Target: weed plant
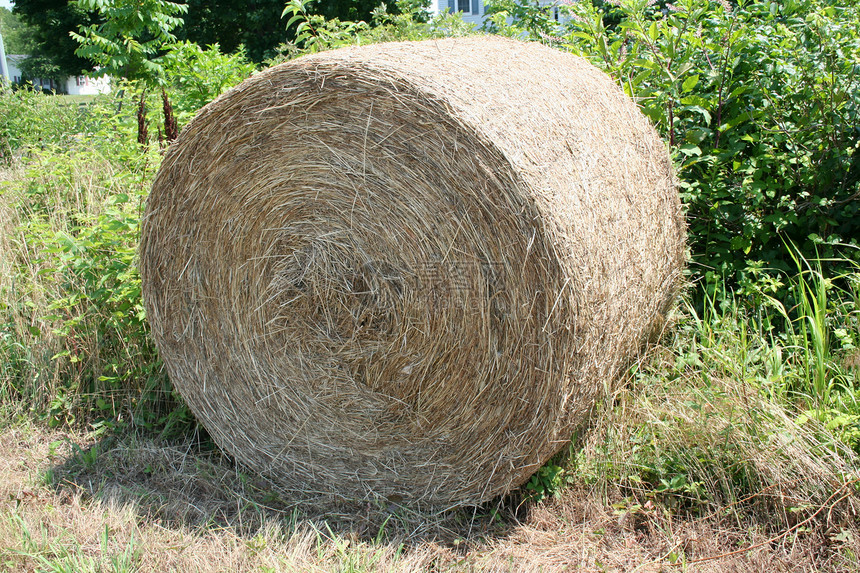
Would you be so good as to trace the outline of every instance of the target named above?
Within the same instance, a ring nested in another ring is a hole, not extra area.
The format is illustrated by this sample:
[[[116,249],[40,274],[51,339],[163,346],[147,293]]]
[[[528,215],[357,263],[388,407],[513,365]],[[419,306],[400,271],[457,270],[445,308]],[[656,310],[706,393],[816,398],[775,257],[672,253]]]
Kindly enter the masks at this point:
[[[174,396],[148,333],[136,260],[140,218],[151,181],[160,163],[164,133],[156,121],[150,132],[156,135],[142,145],[136,141],[139,101],[152,110],[162,106],[160,94],[148,93],[139,82],[121,82],[110,96],[100,96],[85,104],[69,104],[64,98],[23,90],[0,93],[0,147],[5,146],[6,168],[0,181],[0,219],[3,274],[0,278],[0,397],[7,409],[36,416],[51,426],[84,426],[100,430],[127,425],[181,433],[192,423],[188,410]],[[188,121],[194,111],[254,71],[242,53],[222,55],[215,45],[206,49],[180,43],[164,57],[165,83],[178,107],[180,125]]]
[[[64,146],[44,144],[27,148],[28,160],[2,186],[2,206],[9,226],[3,248],[9,271],[0,278],[4,365],[3,397],[32,411],[51,425],[74,424],[78,418],[89,424],[113,423],[137,415],[141,423],[155,423],[163,412],[164,393],[169,391],[154,348],[148,338],[135,259],[140,215],[149,183],[159,159],[157,151],[136,148],[126,143],[127,133],[113,111],[117,101],[104,98],[84,111],[117,128],[108,131],[97,121],[71,135]]]
[[[808,362],[817,360],[816,355],[798,348],[793,351],[748,316],[736,302],[713,309],[703,320],[689,307],[669,339],[631,372],[630,383],[616,394],[578,447],[567,471],[579,481],[591,485],[608,496],[609,489],[627,499],[626,504],[640,506],[655,499],[671,510],[703,515],[717,510],[752,516],[778,527],[790,527],[800,512],[831,502],[832,491],[854,492],[857,481],[857,445],[853,438],[857,426],[825,424],[799,412],[821,402],[814,396],[793,391],[796,382],[807,374]],[[826,372],[853,381],[857,374],[844,372],[835,363],[827,363]],[[845,408],[833,392],[830,403]],[[842,416],[851,417],[849,410],[841,409]]]
[[[92,119],[81,106],[75,104],[64,98],[46,98],[41,91],[24,87],[13,91],[0,86],[0,163],[0,167],[9,167],[29,147],[65,146],[79,133],[90,128]]]

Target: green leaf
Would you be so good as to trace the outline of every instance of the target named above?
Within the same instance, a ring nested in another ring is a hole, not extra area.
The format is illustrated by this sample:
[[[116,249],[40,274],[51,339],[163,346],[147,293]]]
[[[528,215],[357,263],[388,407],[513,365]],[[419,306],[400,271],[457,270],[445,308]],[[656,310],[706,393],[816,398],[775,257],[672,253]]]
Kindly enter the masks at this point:
[[[699,75],[694,75],[689,77],[683,82],[682,87],[682,92],[685,93],[692,91],[698,83],[700,78]]]
[[[692,129],[687,132],[685,136],[687,141],[693,144],[697,145],[701,143],[713,134],[713,131],[707,128],[702,127],[698,127]]]
[[[301,13],[297,13],[289,19],[286,25],[287,28],[291,28],[294,23],[305,20],[306,16],[305,15]]]
[[[731,91],[730,95],[729,93],[729,98],[733,98],[738,96],[748,91],[748,88],[745,86],[740,86]]]
[[[688,106],[683,106],[680,111],[688,111],[700,114],[708,125],[711,121],[711,115],[709,111],[704,108],[698,105],[692,105]]]
[[[693,155],[700,156],[702,153],[701,149],[696,145],[692,144],[685,144],[680,147],[680,151],[686,155],[689,156]]]

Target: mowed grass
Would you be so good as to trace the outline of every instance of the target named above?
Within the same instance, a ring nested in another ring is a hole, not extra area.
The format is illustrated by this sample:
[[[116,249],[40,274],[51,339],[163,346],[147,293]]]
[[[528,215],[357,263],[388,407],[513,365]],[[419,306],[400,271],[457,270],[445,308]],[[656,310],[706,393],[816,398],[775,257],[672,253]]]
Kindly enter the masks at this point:
[[[75,95],[59,94],[54,96],[61,102],[68,105],[72,105],[85,106],[93,102],[97,96],[93,95]]]
[[[25,432],[20,429],[6,431],[0,440],[3,449],[2,482],[3,509],[0,524],[0,564],[8,571],[566,571],[659,571],[675,567],[692,571],[855,571],[858,563],[849,556],[858,552],[855,528],[836,533],[799,528],[780,536],[771,535],[764,526],[739,527],[723,519],[683,519],[649,502],[635,512],[619,512],[614,505],[602,505],[584,490],[570,489],[548,502],[521,509],[519,519],[508,513],[498,518],[466,512],[441,518],[429,516],[433,530],[414,535],[406,525],[415,519],[392,512],[374,532],[382,512],[373,507],[364,514],[308,513],[284,505],[273,494],[256,491],[246,476],[216,456],[195,454],[193,448],[142,441],[119,443],[84,461],[70,452],[76,446],[87,453],[89,445],[63,433]],[[839,550],[820,546],[822,537]]]

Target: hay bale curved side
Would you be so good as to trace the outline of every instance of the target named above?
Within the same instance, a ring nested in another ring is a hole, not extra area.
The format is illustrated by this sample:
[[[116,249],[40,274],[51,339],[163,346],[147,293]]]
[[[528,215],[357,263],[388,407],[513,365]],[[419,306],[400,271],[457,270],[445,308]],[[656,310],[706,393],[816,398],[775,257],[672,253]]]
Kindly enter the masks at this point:
[[[483,37],[350,48],[305,57],[270,69],[250,79],[204,108],[170,149],[153,185],[143,226],[141,272],[152,331],[173,383],[217,442],[238,459],[278,480],[285,488],[355,498],[377,495],[440,506],[481,502],[522,484],[585,420],[596,399],[662,323],[677,289],[683,258],[683,221],[666,149],[644,117],[606,76],[581,59],[534,44]]]

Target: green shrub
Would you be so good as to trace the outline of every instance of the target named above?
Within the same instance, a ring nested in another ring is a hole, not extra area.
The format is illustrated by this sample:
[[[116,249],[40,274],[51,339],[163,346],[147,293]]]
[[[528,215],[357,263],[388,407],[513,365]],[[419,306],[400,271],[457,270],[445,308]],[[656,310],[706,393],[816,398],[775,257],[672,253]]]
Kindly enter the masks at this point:
[[[48,96],[39,91],[25,87],[16,90],[4,89],[0,85],[0,166],[8,165],[29,146],[63,145],[78,133],[86,129],[87,115],[84,109],[62,97]]]
[[[181,430],[193,422],[187,408],[175,397],[147,329],[136,257],[140,220],[146,195],[161,158],[159,146],[137,144],[138,106],[142,93],[147,108],[161,110],[162,97],[137,82],[121,81],[110,95],[97,97],[84,104],[70,104],[67,99],[24,90],[0,93],[0,141],[9,170],[0,185],[3,269],[0,284],[0,400],[6,408],[28,410],[51,425],[104,426],[118,423],[171,431]],[[204,49],[188,43],[175,45],[163,58],[165,82],[182,120],[187,120],[197,109],[255,71],[242,52],[225,56],[214,46]],[[161,113],[150,115],[151,133],[159,133]]]
[[[296,36],[293,42],[279,46],[278,51],[280,55],[268,64],[274,64],[300,55],[352,45],[363,45],[391,41],[410,41],[459,36],[475,33],[474,26],[464,21],[459,13],[452,14],[445,12],[431,18],[427,10],[429,3],[424,0],[397,0],[393,11],[389,12],[386,4],[382,3],[373,11],[371,22],[330,19],[310,11],[311,2],[307,0],[291,0],[284,9],[283,16],[288,17],[287,28],[296,25]]]
[[[243,48],[232,54],[223,54],[217,44],[204,48],[189,42],[181,42],[172,46],[170,50],[162,59],[165,81],[170,90],[170,95],[179,117],[180,123],[184,123],[205,105],[227,90],[253,74],[257,68],[248,60]]]
[[[759,277],[794,271],[793,262],[785,244],[794,244],[804,253],[818,252],[823,259],[860,259],[857,243],[860,232],[860,123],[860,27],[860,9],[855,5],[843,6],[831,0],[800,0],[789,2],[740,2],[736,7],[725,1],[681,0],[674,5],[635,0],[610,2],[584,1],[560,6],[561,24],[545,9],[508,0],[491,0],[490,29],[504,33],[524,34],[582,55],[612,75],[638,102],[663,135],[676,160],[682,193],[689,215],[689,236],[695,272],[704,276],[712,292],[724,276],[735,286],[750,282],[749,266],[759,269]]]
[[[4,273],[0,280],[0,397],[6,406],[30,411],[50,424],[97,425],[133,422],[136,426],[161,427],[190,421],[187,411],[173,399],[171,388],[148,334],[136,262],[139,221],[152,176],[161,159],[157,149],[140,148],[134,141],[134,108],[120,106],[121,99],[101,98],[76,111],[84,123],[73,137],[58,131],[53,144],[31,145],[28,155],[17,164],[0,185],[0,208],[4,214],[3,242]],[[36,96],[31,107],[23,107],[21,113],[52,120],[45,110],[59,109]]]

